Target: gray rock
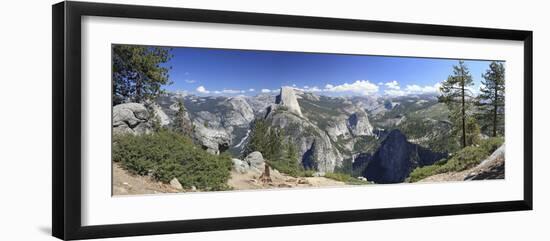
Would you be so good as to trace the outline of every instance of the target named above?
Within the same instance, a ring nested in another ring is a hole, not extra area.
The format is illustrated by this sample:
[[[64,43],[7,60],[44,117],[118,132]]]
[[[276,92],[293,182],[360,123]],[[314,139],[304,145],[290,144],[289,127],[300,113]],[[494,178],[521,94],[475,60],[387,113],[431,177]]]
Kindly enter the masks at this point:
[[[175,189],[179,190],[183,190],[183,186],[180,183],[177,178],[173,178],[170,182],[170,186]]]
[[[332,172],[336,166],[341,166],[343,158],[340,152],[332,144],[328,135],[316,125],[309,121],[294,114],[289,113],[289,111],[274,111],[266,118],[271,122],[271,126],[276,128],[285,130],[286,138],[294,144],[298,149],[299,157],[300,155],[304,167],[313,169],[324,172]]]
[[[255,168],[259,170],[263,170],[265,167],[265,162],[263,157],[261,153],[257,151],[256,151],[247,155],[244,160],[250,167]]]
[[[277,96],[276,101],[276,103],[280,106],[285,107],[287,108],[289,112],[293,113],[301,117],[303,117],[299,104],[297,100],[297,97],[295,93],[294,88],[286,86],[285,86],[281,88],[279,96]]]
[[[162,109],[158,104],[154,103],[150,104],[150,108],[151,108],[154,114],[155,118],[157,118],[160,123],[161,126],[166,126],[170,124],[171,122],[170,118]]]
[[[373,134],[373,128],[368,119],[366,111],[360,110],[351,115],[348,119],[348,123],[349,129],[350,129],[352,134],[356,136],[372,136]]]
[[[256,96],[245,97],[248,103],[254,112],[258,115],[262,116],[263,113],[265,113],[267,107],[271,105],[271,104],[275,104],[275,95],[269,94],[267,94],[263,93],[265,94],[260,94]]]
[[[347,125],[347,121],[345,117],[343,118],[338,118],[336,119],[332,122],[328,123],[328,125],[326,129],[327,134],[328,134],[332,141],[337,141],[340,136],[344,139],[350,138],[350,133]]]
[[[113,134],[122,134],[126,133],[137,134],[149,133],[151,130],[151,124],[149,120],[149,113],[147,109],[143,104],[137,103],[123,103],[125,104],[120,104],[113,107]]]
[[[194,131],[195,129],[194,135],[196,140],[201,144],[204,149],[213,154],[218,154],[228,149],[231,143],[231,136],[227,133],[225,129],[212,128],[208,128],[201,124],[194,124]]]
[[[250,122],[255,118],[253,110],[244,97],[236,96],[238,97],[233,97],[228,100],[229,109],[228,113],[224,117],[225,125],[248,126]]]
[[[238,172],[241,173],[247,173],[250,168],[249,164],[246,162],[239,159],[234,158],[232,159],[233,165],[233,169]]]

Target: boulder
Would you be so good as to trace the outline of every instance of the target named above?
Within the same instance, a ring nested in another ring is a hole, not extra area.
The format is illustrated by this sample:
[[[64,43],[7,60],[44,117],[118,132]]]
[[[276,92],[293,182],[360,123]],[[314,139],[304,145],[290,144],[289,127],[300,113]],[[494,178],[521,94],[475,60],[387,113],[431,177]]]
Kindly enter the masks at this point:
[[[183,186],[180,183],[177,178],[173,178],[170,182],[170,186],[175,189],[179,190],[183,190]]]
[[[259,170],[264,170],[265,164],[264,158],[263,157],[261,153],[257,151],[256,151],[247,155],[244,160],[250,167],[255,168]]]
[[[123,103],[125,104],[120,104],[113,107],[113,134],[126,134],[124,133],[138,134],[149,133],[152,127],[149,118],[149,112],[146,107],[142,104],[138,103]]]
[[[250,168],[249,164],[246,162],[239,159],[234,158],[232,159],[233,165],[233,169],[238,172],[241,173],[247,173]]]

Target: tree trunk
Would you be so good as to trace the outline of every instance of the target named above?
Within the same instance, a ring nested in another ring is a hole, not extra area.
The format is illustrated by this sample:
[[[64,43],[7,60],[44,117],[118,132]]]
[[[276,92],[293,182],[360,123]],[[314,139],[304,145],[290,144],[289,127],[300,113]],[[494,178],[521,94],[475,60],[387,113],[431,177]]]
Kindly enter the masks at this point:
[[[464,77],[460,77],[462,78],[461,84],[462,98],[462,138],[462,146],[463,148],[466,147],[466,125],[465,120],[466,122],[465,105],[465,88]]]
[[[493,137],[496,137],[497,135],[497,126],[498,122],[497,117],[498,99],[498,86],[495,82],[494,102],[494,106],[493,121]]]

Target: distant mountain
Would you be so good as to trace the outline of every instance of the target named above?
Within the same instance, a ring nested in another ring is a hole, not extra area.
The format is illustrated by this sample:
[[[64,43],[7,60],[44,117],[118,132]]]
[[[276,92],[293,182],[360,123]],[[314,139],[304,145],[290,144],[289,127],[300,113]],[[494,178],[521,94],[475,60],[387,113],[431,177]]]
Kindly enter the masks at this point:
[[[213,153],[218,153],[227,150],[235,156],[240,156],[251,134],[251,123],[256,119],[263,119],[273,128],[284,130],[285,139],[291,141],[297,148],[303,167],[329,172],[342,168],[345,162],[351,162],[356,173],[379,182],[395,182],[404,180],[412,168],[433,162],[433,153],[447,153],[448,145],[441,140],[449,139],[450,125],[447,117],[449,111],[432,96],[378,97],[374,96],[358,97],[331,97],[303,91],[289,87],[283,87],[278,95],[270,94],[263,94],[255,96],[237,96],[233,97],[184,95],[180,93],[168,93],[157,98],[156,103],[167,117],[168,122],[174,119],[177,112],[176,103],[182,101],[188,113],[196,141],[206,149]]]
[[[368,180],[378,183],[399,183],[404,181],[415,168],[433,164],[446,156],[446,154],[434,152],[428,149],[409,142],[404,134],[396,129],[391,131],[381,143],[380,147],[369,160],[365,160],[368,164],[363,173]]]

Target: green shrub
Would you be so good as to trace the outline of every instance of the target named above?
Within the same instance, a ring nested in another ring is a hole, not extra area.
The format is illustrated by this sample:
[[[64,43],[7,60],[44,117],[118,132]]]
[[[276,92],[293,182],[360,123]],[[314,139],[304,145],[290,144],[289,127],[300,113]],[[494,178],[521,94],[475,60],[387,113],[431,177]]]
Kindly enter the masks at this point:
[[[504,139],[501,137],[492,137],[482,141],[479,146],[484,149],[487,153],[491,154],[497,149],[504,143]]]
[[[230,172],[232,164],[230,158],[225,155],[218,156],[210,154],[194,145],[191,140],[184,136],[168,130],[162,130],[156,133],[140,135],[118,135],[114,137],[112,155],[113,161],[120,162],[123,167],[133,173],[141,175],[151,175],[158,180],[164,182],[168,182],[173,178],[177,178],[180,183],[186,188],[193,186],[202,190],[223,190],[228,189],[227,181],[230,177]]]
[[[409,177],[409,182],[416,182],[430,176],[442,173],[453,172],[459,172],[476,166],[495,151],[499,147],[503,144],[504,140],[499,137],[491,138],[485,140],[481,140],[479,146],[468,146],[458,151],[448,160],[442,160],[437,162],[433,165],[415,168]]]
[[[336,172],[328,172],[327,174],[326,172],[324,177],[349,184],[368,184],[368,182],[367,181],[363,181],[351,176],[348,174]]]
[[[411,173],[409,177],[409,182],[416,182],[425,178],[438,174],[440,172],[438,172],[441,166],[439,165],[434,165],[436,164],[428,166],[421,167],[414,169]]]

